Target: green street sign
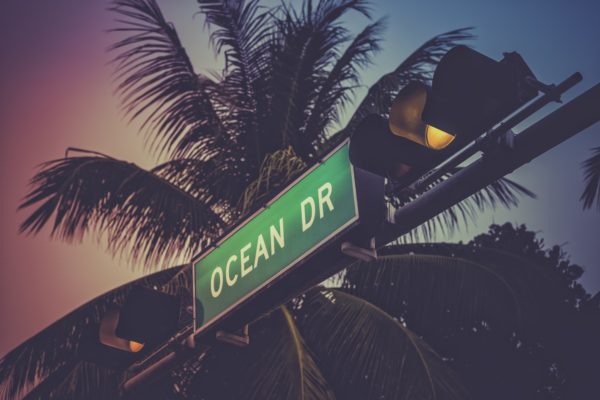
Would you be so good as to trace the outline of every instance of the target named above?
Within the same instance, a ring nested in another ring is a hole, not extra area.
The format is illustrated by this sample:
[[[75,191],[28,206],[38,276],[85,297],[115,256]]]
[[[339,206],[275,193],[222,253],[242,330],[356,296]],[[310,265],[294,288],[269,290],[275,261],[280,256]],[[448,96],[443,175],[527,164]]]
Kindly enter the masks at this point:
[[[326,160],[309,171],[289,186],[263,208],[248,219],[211,249],[194,260],[194,303],[195,329],[197,333],[207,328],[236,306],[292,269],[304,258],[314,253],[323,244],[349,227],[358,220],[358,208],[353,169],[349,160],[347,142],[334,151]]]

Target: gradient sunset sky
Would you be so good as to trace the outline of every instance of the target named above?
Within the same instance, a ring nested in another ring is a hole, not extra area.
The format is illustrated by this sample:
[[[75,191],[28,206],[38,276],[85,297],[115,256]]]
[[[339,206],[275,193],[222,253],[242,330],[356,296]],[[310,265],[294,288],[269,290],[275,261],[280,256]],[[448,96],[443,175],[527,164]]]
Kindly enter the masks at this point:
[[[83,243],[67,244],[49,239],[48,229],[34,237],[18,235],[18,226],[28,213],[16,211],[20,199],[26,194],[28,182],[41,162],[62,157],[69,146],[96,150],[149,168],[159,162],[146,152],[136,124],[128,124],[120,111],[105,50],[112,40],[106,31],[114,25],[105,0],[3,0],[0,6],[0,216],[0,356],[55,320],[93,297],[142,275],[142,268],[111,257],[94,238],[86,238]],[[504,51],[517,51],[522,55],[539,79],[547,83],[557,83],[576,71],[583,73],[584,81],[564,97],[567,101],[600,81],[600,2],[595,0],[447,1],[439,0],[401,1],[373,1],[373,17],[389,17],[382,50],[362,76],[366,88],[384,73],[393,69],[414,49],[435,34],[472,25],[478,38],[470,43],[476,50],[498,60]],[[595,210],[583,212],[578,200],[583,187],[580,163],[590,155],[589,149],[600,145],[600,127],[599,123],[509,176],[534,191],[539,199],[524,199],[518,208],[509,210],[499,209],[481,216],[469,230],[441,240],[468,240],[475,234],[486,231],[490,223],[523,223],[540,234],[549,245],[561,244],[573,261],[585,267],[583,284],[591,293],[600,290],[600,213]],[[219,71],[222,65],[208,45],[207,32],[194,0],[158,0],[167,18],[173,22],[198,72]],[[359,30],[369,21],[355,12],[346,18],[353,29]],[[556,106],[543,110],[542,116]]]

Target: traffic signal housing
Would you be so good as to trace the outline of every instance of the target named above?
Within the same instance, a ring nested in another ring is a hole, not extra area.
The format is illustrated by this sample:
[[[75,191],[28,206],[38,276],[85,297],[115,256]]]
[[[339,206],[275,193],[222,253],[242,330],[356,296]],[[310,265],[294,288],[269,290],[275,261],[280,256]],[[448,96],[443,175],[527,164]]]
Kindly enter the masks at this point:
[[[496,61],[465,46],[455,46],[441,59],[434,73],[431,87],[422,82],[412,82],[401,90],[393,102],[387,119],[378,115],[369,115],[358,124],[350,142],[350,157],[354,165],[379,175],[399,181],[409,181],[421,175],[469,143],[536,96],[538,92],[535,76],[518,53],[506,53],[501,61]]]
[[[135,353],[140,351],[147,345],[153,346],[166,340],[176,331],[179,318],[180,301],[177,297],[142,286],[136,285],[132,289],[119,309],[114,309],[107,311],[100,324],[99,339],[102,344],[125,351]]]

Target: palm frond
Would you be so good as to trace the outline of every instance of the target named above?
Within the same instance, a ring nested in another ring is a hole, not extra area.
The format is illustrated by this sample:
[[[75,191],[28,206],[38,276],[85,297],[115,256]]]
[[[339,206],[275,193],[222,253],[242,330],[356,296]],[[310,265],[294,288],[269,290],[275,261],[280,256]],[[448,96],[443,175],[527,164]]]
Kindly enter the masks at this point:
[[[426,337],[449,335],[462,329],[468,329],[481,322],[506,335],[516,331],[523,332],[540,329],[540,322],[546,317],[543,310],[548,309],[551,294],[558,286],[549,273],[533,261],[512,253],[497,249],[457,244],[436,243],[423,245],[406,245],[392,246],[382,249],[380,259],[371,263],[358,263],[351,267],[343,277],[342,287],[351,293],[366,299],[406,322],[408,326]]]
[[[176,159],[163,163],[152,169],[152,172],[193,196],[216,206],[220,217],[227,223],[232,222],[236,215],[235,206],[247,185],[247,177],[243,174],[243,170],[225,158],[221,156],[212,157],[207,160],[200,158],[186,158]]]
[[[422,240],[429,241],[433,240],[439,235],[450,235],[460,229],[467,227],[476,220],[478,215],[500,206],[508,208],[516,207],[521,196],[536,198],[535,194],[520,184],[508,178],[501,178],[450,208],[437,215],[409,233],[399,238],[397,243],[408,243]],[[447,174],[424,188],[422,192],[416,193],[407,189],[398,191],[392,187],[388,188],[388,199],[393,208],[399,208],[416,199],[426,191],[441,183],[462,169],[456,168]]]
[[[305,10],[305,14],[308,18],[312,18],[313,22],[317,24],[330,24],[334,23],[346,13],[350,10],[358,11],[369,19],[371,17],[370,12],[369,1],[365,0],[321,0],[318,4],[313,17],[310,16],[310,11],[312,8],[312,1],[305,1],[303,5],[303,10]]]
[[[316,289],[307,294],[299,311],[302,315],[299,321],[300,330],[309,346],[317,356],[320,367],[332,386],[338,398],[377,399],[381,398],[404,399],[461,399],[465,397],[462,387],[455,375],[449,367],[431,348],[400,321],[368,301],[336,289]]]
[[[211,43],[218,53],[224,53],[226,60],[225,70],[239,69],[246,79],[253,70],[247,71],[249,55],[259,56],[251,53],[258,53],[262,41],[266,39],[268,32],[265,21],[271,13],[262,11],[258,0],[228,0],[224,1],[206,0],[197,0],[201,12],[205,17],[205,21],[208,26],[214,29],[210,37]],[[251,65],[256,68],[260,65]]]
[[[265,203],[267,199],[273,195],[276,191],[280,191],[287,184],[302,173],[306,169],[307,165],[301,158],[297,156],[291,146],[268,155],[263,162],[258,178],[250,184],[246,188],[238,203],[239,215],[245,215],[253,209]]]
[[[78,400],[82,399],[97,400],[114,399],[119,397],[119,386],[123,378],[124,373],[101,367],[93,363],[83,361],[78,363],[67,371],[66,376],[58,375],[56,380],[51,378],[26,395],[22,400],[50,400],[54,399],[67,400]]]
[[[206,24],[214,29],[210,37],[211,42],[218,53],[223,53],[225,57],[225,69],[230,90],[229,96],[241,101],[237,106],[250,111],[255,111],[255,102],[257,98],[254,85],[260,78],[265,68],[268,68],[268,46],[272,28],[268,21],[272,12],[263,11],[259,4],[259,0],[246,1],[242,0],[217,1],[211,0],[198,0],[201,12],[205,17]]]
[[[183,291],[189,294],[190,303],[193,296],[193,266],[191,263],[185,265],[180,268],[178,272],[173,275],[168,281],[161,285],[160,289],[164,292],[172,295],[176,295]]]
[[[219,91],[227,100],[227,119],[235,132],[235,138],[243,152],[244,162],[256,171],[264,155],[257,146],[257,136],[261,134],[257,121],[267,113],[269,100],[267,94],[267,80],[270,75],[270,50],[273,33],[273,26],[270,22],[272,11],[260,6],[258,0],[230,0],[226,1],[198,0],[200,11],[205,17],[205,22],[212,30],[210,40],[217,53],[225,55],[224,75],[219,84]]]
[[[372,56],[380,50],[381,33],[384,27],[384,20],[380,20],[366,26],[353,40],[337,60],[321,86],[312,106],[312,111],[304,129],[304,141],[310,145],[314,140],[319,139],[322,143],[325,139],[326,129],[331,122],[338,122],[340,111],[348,104],[355,89],[360,83],[358,72],[362,68],[370,64]]]
[[[37,207],[21,225],[21,232],[36,233],[54,217],[51,234],[67,241],[81,238],[84,234],[95,231],[107,235],[108,249],[114,254],[126,254],[134,261],[143,259],[147,262],[146,267],[151,268],[181,256],[189,255],[218,234],[224,223],[214,206],[220,199],[213,198],[208,192],[194,188],[191,192],[181,188],[161,175],[169,176],[164,166],[160,166],[149,172],[134,164],[95,154],[60,159],[44,163],[39,173],[30,181],[33,187],[22,203],[20,209],[32,206]]]
[[[250,328],[251,341],[248,347],[241,349],[228,346],[218,346],[212,349],[209,358],[204,364],[202,370],[198,372],[187,391],[189,396],[193,399],[222,400],[302,399],[309,400],[335,400],[334,395],[302,337],[291,314],[284,306],[253,324]]]
[[[366,2],[357,0],[333,0],[322,2],[314,10],[311,1],[304,1],[301,14],[285,3],[282,7],[282,13],[275,21],[277,28],[277,40],[273,50],[272,102],[271,113],[266,123],[268,135],[264,135],[261,145],[269,154],[277,149],[291,145],[299,156],[305,159],[310,155],[311,147],[310,138],[306,141],[302,133],[311,112],[315,112],[314,107],[321,86],[326,82],[329,72],[339,57],[339,47],[347,43],[351,38],[347,29],[339,23],[339,18],[350,10],[367,13]]]
[[[119,26],[112,31],[127,35],[109,48],[116,53],[113,63],[116,67],[116,78],[119,83],[118,90],[122,97],[124,109],[133,119],[142,118],[142,128],[148,128],[148,138],[151,149],[158,151],[171,151],[184,135],[196,137],[196,145],[207,151],[214,150],[214,138],[226,133],[214,100],[218,98],[215,83],[207,77],[196,73],[173,25],[166,21],[158,5],[155,0],[114,0],[111,10],[117,14]]]
[[[29,391],[26,394],[22,395],[27,390],[23,390],[20,395],[16,395],[13,397],[22,400],[52,399],[54,397],[52,393],[56,390],[57,387],[61,385],[73,370],[77,362],[73,361],[58,368]],[[7,394],[2,394],[0,398],[5,398]]]
[[[29,339],[7,354],[0,361],[0,399],[5,400],[13,399],[34,390],[39,384],[43,386],[35,392],[31,392],[33,397],[37,393],[45,393],[55,390],[66,379],[71,376],[73,370],[81,360],[82,354],[81,344],[83,336],[88,329],[98,324],[107,309],[121,303],[134,285],[142,285],[152,287],[164,285],[179,273],[183,267],[174,267],[153,274],[112,290],[79,307]],[[46,379],[50,380],[45,384]]]
[[[310,400],[322,400],[335,399],[315,361],[308,350],[302,338],[294,320],[290,313],[285,307],[281,307],[279,312],[272,318],[284,319],[285,323],[284,327],[279,330],[286,334],[277,335],[280,339],[270,343],[273,349],[263,356],[262,360],[256,359],[256,365],[266,366],[265,377],[269,375],[270,379],[252,379],[253,384],[248,392],[251,399],[281,398],[296,398]]]
[[[600,146],[592,149],[593,155],[582,163],[582,166],[584,170],[585,188],[580,198],[583,203],[583,208],[588,209],[592,207],[595,201],[598,210],[600,210]]]

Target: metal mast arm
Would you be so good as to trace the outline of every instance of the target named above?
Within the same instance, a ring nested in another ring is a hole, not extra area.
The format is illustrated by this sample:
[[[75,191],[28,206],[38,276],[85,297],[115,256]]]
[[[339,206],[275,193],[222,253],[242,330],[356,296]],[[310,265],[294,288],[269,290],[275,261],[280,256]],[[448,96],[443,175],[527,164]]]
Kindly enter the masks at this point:
[[[396,210],[394,217],[395,224],[387,223],[383,233],[376,238],[378,248],[409,232],[431,218],[461,201],[502,177],[506,175],[600,120],[600,84],[597,84],[587,91],[534,124],[515,137],[513,149],[500,148],[497,152],[491,151],[414,201]]]

